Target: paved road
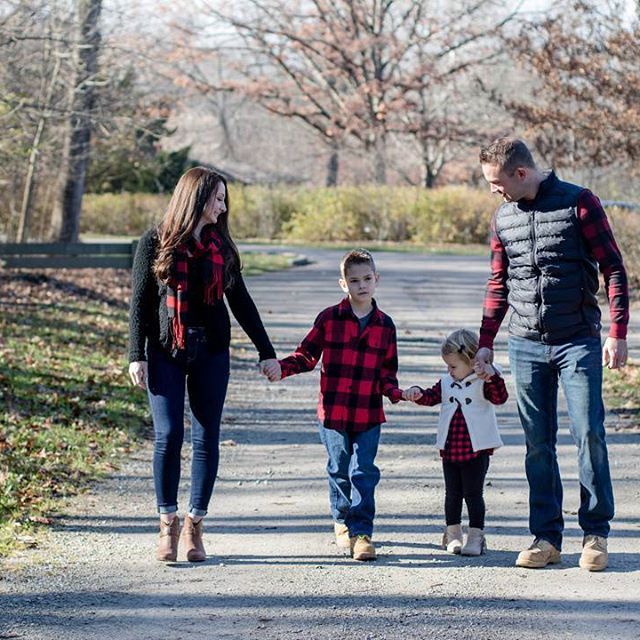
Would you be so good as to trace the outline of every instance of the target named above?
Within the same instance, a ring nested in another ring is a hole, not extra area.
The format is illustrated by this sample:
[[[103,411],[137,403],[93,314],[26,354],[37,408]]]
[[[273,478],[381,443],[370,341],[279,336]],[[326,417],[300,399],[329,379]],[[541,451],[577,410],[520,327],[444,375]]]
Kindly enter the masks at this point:
[[[499,414],[506,446],[494,455],[487,482],[489,554],[479,558],[452,557],[439,549],[443,492],[438,454],[434,447],[436,411],[403,403],[389,408],[378,460],[382,470],[375,535],[381,557],[376,563],[358,564],[340,554],[333,543],[327,505],[324,455],[313,424],[318,375],[317,371],[271,386],[256,376],[253,350],[238,331],[229,397],[225,414],[221,466],[205,538],[210,557],[204,565],[163,565],[152,560],[155,532],[149,444],[124,464],[119,473],[73,504],[47,546],[7,563],[0,584],[0,638],[49,639],[234,638],[344,640],[427,638],[524,640],[640,637],[640,435],[609,424],[609,442],[618,508],[612,532],[610,570],[592,575],[577,568],[581,537],[577,524],[578,491],[574,453],[564,418],[558,445],[565,485],[567,530],[562,565],[542,571],[514,568],[515,554],[530,542],[527,526],[527,489],[523,471],[523,439],[512,400]],[[478,325],[487,266],[486,258],[379,253],[379,305],[394,317],[399,331],[400,385],[431,384],[441,370],[437,345],[451,328]],[[337,264],[341,251],[309,251],[313,265],[252,279],[249,284],[280,354],[287,353],[304,334],[319,310],[339,299]],[[640,358],[640,326],[633,326],[632,357]],[[498,342],[498,358],[506,365],[503,336]]]

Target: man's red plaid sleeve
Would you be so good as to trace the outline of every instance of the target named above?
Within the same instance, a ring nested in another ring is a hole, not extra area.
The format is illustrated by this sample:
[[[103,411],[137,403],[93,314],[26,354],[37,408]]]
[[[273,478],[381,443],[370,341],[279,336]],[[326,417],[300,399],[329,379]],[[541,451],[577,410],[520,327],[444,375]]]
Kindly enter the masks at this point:
[[[491,275],[488,281],[484,299],[483,314],[479,336],[479,347],[493,348],[493,343],[509,306],[507,296],[508,259],[505,249],[496,232],[494,215],[491,227]]]
[[[629,301],[627,276],[621,253],[618,247],[609,224],[606,214],[598,198],[590,190],[584,190],[579,196],[577,206],[577,213],[583,236],[589,249],[598,263],[600,271],[603,275],[607,297],[609,302],[610,316],[611,321],[609,335],[614,338],[626,339],[629,316]]]

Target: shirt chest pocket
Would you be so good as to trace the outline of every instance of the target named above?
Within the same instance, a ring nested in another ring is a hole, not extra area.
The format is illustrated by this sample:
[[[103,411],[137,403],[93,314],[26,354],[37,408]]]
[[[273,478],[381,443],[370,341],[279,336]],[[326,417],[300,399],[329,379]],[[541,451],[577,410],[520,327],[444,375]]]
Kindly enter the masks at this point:
[[[374,354],[380,358],[382,358],[386,352],[387,345],[381,332],[377,331],[370,331],[359,337],[358,349],[369,353]]]

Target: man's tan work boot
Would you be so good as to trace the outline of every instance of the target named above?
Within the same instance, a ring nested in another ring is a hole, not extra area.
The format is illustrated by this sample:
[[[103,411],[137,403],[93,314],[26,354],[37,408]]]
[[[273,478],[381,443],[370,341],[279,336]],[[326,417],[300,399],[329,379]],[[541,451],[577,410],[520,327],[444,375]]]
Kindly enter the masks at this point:
[[[462,528],[460,524],[450,525],[446,526],[443,536],[442,543],[442,547],[449,553],[456,554],[460,554],[463,544],[463,535]]]
[[[180,534],[180,524],[179,519],[176,515],[170,522],[160,519],[160,530],[158,544],[156,554],[157,561],[171,562],[175,562],[177,558],[178,545]]]
[[[206,552],[203,543],[203,520],[201,519],[198,523],[194,523],[190,516],[185,516],[184,526],[182,532],[183,545],[186,553],[187,560],[190,562],[202,562],[206,560]]]
[[[560,563],[561,559],[560,551],[550,543],[542,538],[537,538],[527,550],[520,552],[516,561],[516,566],[526,568],[542,568],[550,564],[555,564]]]
[[[345,549],[350,549],[351,545],[350,537],[348,527],[342,523],[334,522],[334,529],[336,545],[338,548]]]
[[[601,536],[591,535],[584,535],[582,553],[579,562],[580,568],[592,571],[602,571],[607,567],[608,563],[607,539]]]
[[[352,554],[353,559],[359,561],[368,561],[376,559],[376,553],[374,545],[369,536],[365,535],[358,535],[351,538]]]

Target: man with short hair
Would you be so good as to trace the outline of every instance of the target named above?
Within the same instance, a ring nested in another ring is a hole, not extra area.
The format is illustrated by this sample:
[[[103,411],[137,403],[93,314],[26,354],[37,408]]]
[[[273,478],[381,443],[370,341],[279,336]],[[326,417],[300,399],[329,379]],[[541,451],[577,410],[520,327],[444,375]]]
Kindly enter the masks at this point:
[[[593,571],[605,570],[608,562],[607,542],[614,506],[605,435],[602,395],[602,367],[617,368],[626,364],[627,353],[626,334],[629,316],[627,278],[622,258],[599,199],[588,189],[559,180],[553,171],[544,173],[536,165],[525,142],[509,137],[497,139],[480,152],[481,169],[493,193],[501,194],[503,201],[492,220],[491,273],[485,296],[477,360],[491,362],[493,342],[509,306],[512,311],[509,323],[509,358],[516,389],[516,400],[526,440],[525,468],[529,485],[530,528],[535,541],[517,556],[516,566],[538,568],[559,562],[563,530],[562,487],[556,455],[558,386],[562,385],[570,420],[570,431],[577,446],[581,502],[577,518],[584,533],[580,567]],[[597,300],[598,270],[602,273],[610,308],[610,333],[602,347],[600,313]]]

